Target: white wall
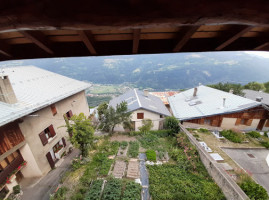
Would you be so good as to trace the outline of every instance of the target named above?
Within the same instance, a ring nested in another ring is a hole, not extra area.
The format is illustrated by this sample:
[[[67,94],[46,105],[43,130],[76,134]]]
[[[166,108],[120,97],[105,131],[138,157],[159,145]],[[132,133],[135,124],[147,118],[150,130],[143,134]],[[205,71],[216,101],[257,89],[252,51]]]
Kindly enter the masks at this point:
[[[61,101],[56,103],[55,104],[57,110],[57,114],[53,117],[50,106],[38,111],[32,114],[39,115],[36,117],[27,116],[23,118],[23,123],[19,124],[21,130],[25,138],[25,139],[29,146],[38,166],[39,170],[44,174],[51,170],[51,168],[46,157],[46,155],[59,140],[64,136],[68,147],[70,142],[68,140],[69,136],[67,132],[65,127],[63,127],[65,123],[63,115],[71,109],[73,114],[78,114],[82,112],[87,116],[89,116],[89,108],[87,102],[86,97],[84,92],[80,92]],[[39,134],[40,133],[51,124],[52,124],[57,135],[48,143],[44,147],[40,139]],[[27,161],[28,158],[24,156],[24,159]]]

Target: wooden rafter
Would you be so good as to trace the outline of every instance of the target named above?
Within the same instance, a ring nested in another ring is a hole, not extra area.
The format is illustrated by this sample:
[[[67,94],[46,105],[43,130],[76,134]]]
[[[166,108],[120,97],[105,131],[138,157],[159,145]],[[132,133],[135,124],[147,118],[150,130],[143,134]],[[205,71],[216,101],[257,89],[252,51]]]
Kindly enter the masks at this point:
[[[20,31],[20,33],[24,35],[24,37],[30,40],[39,47],[45,51],[50,54],[54,54],[54,53],[50,47],[50,46],[47,41],[46,41],[44,36],[40,34],[29,31]]]
[[[8,47],[10,46],[3,42],[0,42],[0,54],[1,54],[7,57],[12,58],[13,56],[11,54],[9,49],[11,49]]]
[[[267,43],[264,43],[260,45],[253,49],[256,50],[262,50],[267,46],[269,46],[269,42],[265,42]]]
[[[238,39],[246,33],[250,31],[253,27],[251,26],[246,26],[243,28],[238,32],[227,40],[218,46],[215,50],[217,51],[221,50],[229,45]]]
[[[133,54],[137,54],[138,52],[139,42],[140,38],[140,34],[141,30],[139,29],[134,29],[133,32],[133,47],[132,52]]]
[[[183,47],[189,40],[194,33],[198,30],[200,26],[192,26],[190,27],[186,30],[186,31],[184,35],[181,39],[176,45],[173,50],[173,52],[177,52],[181,50]]]
[[[87,36],[91,33],[88,31],[88,35],[85,31],[81,30],[83,31],[78,31],[79,36],[85,45],[88,49],[91,54],[93,55],[97,55],[97,53],[91,41],[89,36]]]

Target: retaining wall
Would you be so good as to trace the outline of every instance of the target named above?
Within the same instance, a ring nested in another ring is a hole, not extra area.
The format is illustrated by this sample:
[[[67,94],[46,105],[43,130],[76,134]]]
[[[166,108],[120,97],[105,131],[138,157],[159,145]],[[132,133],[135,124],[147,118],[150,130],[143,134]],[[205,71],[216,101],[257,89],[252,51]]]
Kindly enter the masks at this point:
[[[215,161],[209,154],[209,153],[205,151],[202,147],[192,135],[183,125],[179,124],[179,125],[181,129],[187,136],[192,144],[195,145],[199,153],[200,157],[201,160],[210,175],[222,190],[225,196],[228,200],[244,200],[249,199],[248,197],[244,192],[236,183],[233,178],[228,175],[226,171],[222,168],[220,164]]]

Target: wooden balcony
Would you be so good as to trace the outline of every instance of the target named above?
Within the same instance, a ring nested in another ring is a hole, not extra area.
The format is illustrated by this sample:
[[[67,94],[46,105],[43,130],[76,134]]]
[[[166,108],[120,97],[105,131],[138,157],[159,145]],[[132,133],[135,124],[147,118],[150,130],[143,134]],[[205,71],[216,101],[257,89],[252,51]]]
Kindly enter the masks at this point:
[[[16,170],[23,162],[24,161],[23,157],[19,154],[1,173],[0,171],[0,185],[4,184],[6,181],[8,176],[12,174],[12,172]]]

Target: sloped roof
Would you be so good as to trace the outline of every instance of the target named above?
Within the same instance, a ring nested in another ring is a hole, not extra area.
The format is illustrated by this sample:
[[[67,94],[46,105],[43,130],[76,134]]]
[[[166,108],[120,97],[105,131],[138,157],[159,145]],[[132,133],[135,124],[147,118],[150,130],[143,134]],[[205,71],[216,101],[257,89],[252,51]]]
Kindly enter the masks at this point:
[[[185,120],[198,118],[207,116],[211,116],[220,114],[231,113],[247,109],[259,106],[261,103],[239,96],[219,90],[215,89],[202,85],[197,87],[198,91],[197,92],[197,96],[193,98],[194,88],[190,89],[168,98],[169,103],[173,113],[175,117],[181,120]],[[223,106],[223,98],[225,98],[225,106]]]
[[[249,99],[256,101],[257,96],[258,97],[262,97],[262,98],[261,102],[267,105],[269,105],[269,93],[266,93],[258,91],[251,90],[245,89],[247,90],[243,90],[243,94],[244,92],[245,94],[244,96]]]
[[[167,91],[165,92],[150,92],[150,94],[151,94],[158,97],[162,100],[165,105],[168,105],[169,103],[167,98],[174,95],[180,93],[177,91]]]
[[[7,68],[3,69],[4,73],[0,75],[7,75],[9,78],[15,94],[17,98],[18,102],[14,104],[8,104],[0,101],[0,126],[1,126],[38,110],[66,98],[79,92],[84,90],[89,87],[89,84],[66,77],[61,75],[38,68],[33,66],[23,66],[21,67],[17,67]]]
[[[167,116],[171,116],[171,114],[170,113],[161,100],[161,99],[155,96],[150,94],[146,97],[145,95],[144,97],[144,92],[136,89],[132,89],[117,97],[112,99],[109,104],[111,106],[116,107],[116,105],[122,103],[120,102],[126,101],[128,105],[128,111],[132,112],[133,111],[140,109],[143,109],[160,114]]]

